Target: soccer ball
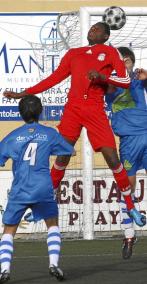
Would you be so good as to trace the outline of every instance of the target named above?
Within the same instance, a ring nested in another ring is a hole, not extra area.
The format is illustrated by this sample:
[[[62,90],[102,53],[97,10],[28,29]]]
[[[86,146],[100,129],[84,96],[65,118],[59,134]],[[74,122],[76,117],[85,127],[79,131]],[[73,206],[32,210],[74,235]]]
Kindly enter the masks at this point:
[[[106,9],[102,18],[104,22],[105,22],[109,25],[111,30],[118,30],[120,29],[125,25],[126,21],[126,16],[124,10],[121,8],[116,6],[112,6]]]

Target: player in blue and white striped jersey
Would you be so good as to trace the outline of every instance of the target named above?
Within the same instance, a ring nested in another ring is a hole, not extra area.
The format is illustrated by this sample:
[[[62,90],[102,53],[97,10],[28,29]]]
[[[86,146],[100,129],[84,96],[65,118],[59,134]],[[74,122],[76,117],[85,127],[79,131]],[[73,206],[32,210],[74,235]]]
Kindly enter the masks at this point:
[[[147,71],[140,69],[133,73],[133,68],[135,61],[135,56],[132,50],[126,47],[120,47],[118,49],[124,59],[126,66],[131,78],[130,88],[126,90],[121,88],[115,88],[112,86],[110,86],[106,100],[107,105],[106,109],[108,112],[111,120],[112,126],[114,132],[120,139],[120,157],[123,164],[127,172],[132,189],[132,193],[134,193],[136,185],[136,172],[141,169],[145,169],[147,172]],[[132,253],[132,248],[134,243],[136,239],[135,234],[132,218],[131,219],[127,213],[126,206],[122,197],[120,202],[122,214],[125,237],[122,252],[125,259],[131,257]]]
[[[10,279],[10,271],[13,249],[13,239],[22,217],[27,209],[31,208],[36,220],[44,219],[48,230],[48,235],[47,240],[49,259],[49,270],[50,274],[60,280],[64,278],[63,272],[58,266],[60,250],[61,238],[58,225],[58,210],[57,203],[54,197],[53,185],[52,182],[49,169],[49,157],[52,155],[70,155],[74,153],[74,148],[64,140],[62,136],[53,128],[44,126],[38,123],[39,116],[42,111],[42,107],[40,99],[34,96],[29,96],[22,99],[19,104],[20,113],[23,119],[27,123],[13,131],[0,142],[0,166],[4,166],[6,161],[11,158],[13,162],[13,172],[14,178],[8,200],[7,206],[3,216],[4,230],[0,244],[0,260],[1,266],[0,283],[3,283]]]

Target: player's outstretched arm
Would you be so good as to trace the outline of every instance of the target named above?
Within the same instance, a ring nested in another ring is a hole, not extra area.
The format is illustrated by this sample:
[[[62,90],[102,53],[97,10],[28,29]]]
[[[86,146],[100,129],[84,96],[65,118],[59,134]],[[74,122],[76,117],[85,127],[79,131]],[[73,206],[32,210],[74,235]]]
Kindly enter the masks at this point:
[[[19,99],[27,95],[33,95],[38,94],[50,88],[59,83],[63,80],[67,78],[70,74],[71,73],[70,68],[71,53],[72,53],[70,49],[64,56],[61,61],[57,69],[49,76],[35,85],[29,88],[26,88],[23,92],[19,93],[14,92],[10,91],[5,91],[3,94],[4,96],[8,98],[12,98]]]
[[[20,93],[9,91],[4,91],[3,93],[3,97],[4,96],[10,99],[12,98],[19,99],[24,97],[29,94],[25,91],[24,91]]]

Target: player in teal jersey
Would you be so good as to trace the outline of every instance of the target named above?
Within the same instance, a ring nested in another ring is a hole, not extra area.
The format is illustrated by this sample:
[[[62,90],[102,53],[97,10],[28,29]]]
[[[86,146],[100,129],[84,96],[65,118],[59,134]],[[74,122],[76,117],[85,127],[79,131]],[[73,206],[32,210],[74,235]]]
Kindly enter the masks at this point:
[[[57,203],[54,196],[54,191],[49,169],[49,157],[52,155],[71,155],[74,151],[73,146],[66,142],[62,136],[53,128],[44,126],[38,123],[39,116],[42,111],[42,107],[40,99],[34,96],[29,96],[22,99],[19,104],[20,113],[23,119],[27,123],[13,131],[0,142],[0,166],[4,166],[6,161],[11,158],[13,162],[13,172],[14,178],[8,200],[7,206],[3,216],[4,230],[0,244],[0,260],[1,266],[0,283],[4,283],[10,279],[10,271],[13,249],[13,239],[21,219],[28,208],[31,208],[36,220],[44,219],[48,230],[47,242],[49,258],[49,273],[59,280],[64,280],[64,275],[62,271],[58,266],[58,263],[60,251],[61,239],[58,223],[58,210]]]
[[[136,185],[136,172],[141,169],[145,169],[147,172],[147,71],[143,69],[139,69],[133,72],[133,67],[135,63],[135,56],[132,50],[126,47],[120,47],[118,49],[124,59],[126,66],[131,78],[131,83],[130,88],[126,90],[121,88],[115,88],[111,85],[108,91],[108,95],[106,96],[107,110],[110,116],[114,133],[120,138],[120,157],[123,164],[127,172],[132,189],[132,193],[134,193]],[[128,216],[126,207],[122,196],[120,203],[124,229],[125,237],[123,244],[123,248],[122,253],[124,259],[130,258],[132,254],[132,248],[134,243],[136,239],[135,234],[132,218]]]

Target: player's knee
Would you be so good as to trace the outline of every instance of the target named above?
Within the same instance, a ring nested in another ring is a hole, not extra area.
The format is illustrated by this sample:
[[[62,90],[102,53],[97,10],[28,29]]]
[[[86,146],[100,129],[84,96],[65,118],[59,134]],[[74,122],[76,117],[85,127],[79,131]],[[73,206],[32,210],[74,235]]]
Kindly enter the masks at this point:
[[[105,147],[101,148],[101,151],[110,169],[112,169],[112,170],[118,167],[120,163],[119,156],[118,158],[117,150],[109,147]]]
[[[48,229],[53,226],[58,226],[58,218],[56,217],[54,218],[50,218],[45,220],[46,225]]]
[[[107,160],[107,163],[110,169],[113,170],[119,167],[120,163],[119,159],[118,158],[113,156],[109,156]]]

